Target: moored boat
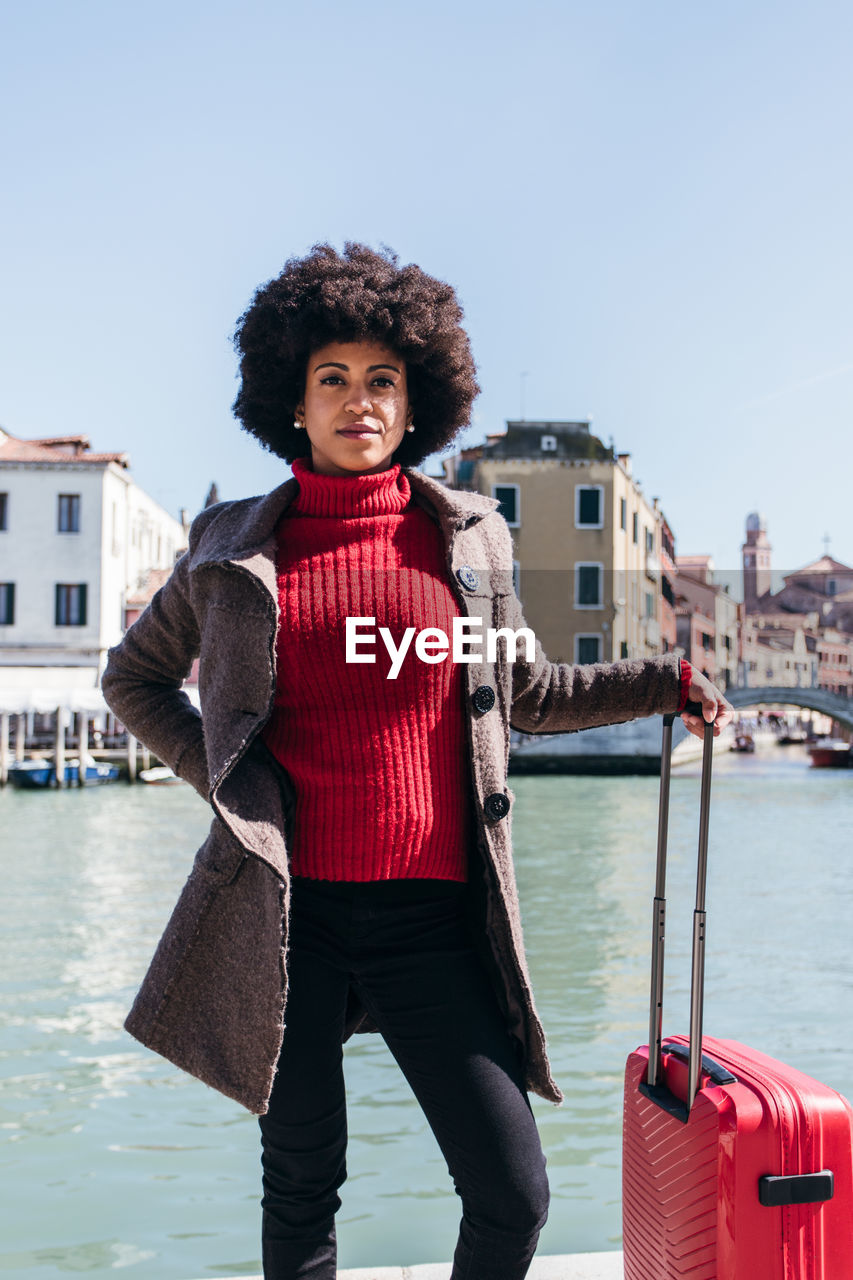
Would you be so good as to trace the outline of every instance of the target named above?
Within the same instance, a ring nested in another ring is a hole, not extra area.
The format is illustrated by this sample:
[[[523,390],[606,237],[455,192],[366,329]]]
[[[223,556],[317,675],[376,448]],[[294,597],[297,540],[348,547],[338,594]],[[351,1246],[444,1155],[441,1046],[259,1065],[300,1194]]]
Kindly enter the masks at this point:
[[[9,781],[15,787],[25,789],[48,789],[56,786],[56,770],[52,761],[35,759],[15,762],[9,769]],[[89,760],[85,765],[84,782],[86,786],[99,785],[115,781],[119,776],[119,769],[113,765]],[[73,759],[66,762],[64,770],[64,784],[74,786],[79,784],[79,761]]]
[[[819,768],[849,768],[853,763],[850,744],[837,739],[826,738],[818,740],[813,746],[807,748],[812,762],[812,767]]]
[[[577,732],[550,734],[523,734],[513,729],[510,733],[510,773],[519,774],[659,775],[661,756],[661,717],[649,717],[618,724],[597,727]],[[702,742],[689,734],[679,716],[673,726],[673,768],[701,757]],[[728,750],[731,740],[728,727],[714,742],[714,752]]]
[[[183,779],[179,778],[168,766],[156,766],[139,771],[138,778],[144,783],[151,785],[171,785],[183,783]]]

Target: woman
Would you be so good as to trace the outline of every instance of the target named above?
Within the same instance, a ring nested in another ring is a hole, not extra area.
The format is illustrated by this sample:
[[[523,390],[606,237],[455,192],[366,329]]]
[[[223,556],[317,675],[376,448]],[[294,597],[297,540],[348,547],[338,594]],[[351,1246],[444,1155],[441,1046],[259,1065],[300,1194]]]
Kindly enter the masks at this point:
[[[509,724],[528,732],[576,729],[681,708],[689,695],[719,727],[732,711],[710,683],[674,657],[587,667],[548,663],[541,651],[486,654],[482,627],[521,629],[524,619],[513,591],[511,537],[491,498],[450,491],[407,466],[448,444],[467,420],[478,387],[458,304],[450,287],[363,246],[349,244],[342,255],[321,245],[259,290],[237,329],[243,383],[234,408],[245,429],[293,466],[294,477],[267,496],[212,507],[193,522],[188,550],[166,585],[112,653],[103,684],[107,700],[129,729],[208,799],[216,816],[125,1025],[145,1044],[260,1115],[263,1149],[263,1259],[267,1279],[334,1278],[336,1194],[345,1176],[346,1123],[341,1044],[355,1030],[380,1030],[408,1078],[446,1157],[464,1208],[452,1274],[455,1280],[511,1280],[526,1275],[547,1210],[548,1182],[526,1090],[558,1102],[527,977],[511,856],[506,778]],[[197,655],[202,714],[196,713],[179,688]],[[454,655],[440,641],[456,628],[468,637]]]

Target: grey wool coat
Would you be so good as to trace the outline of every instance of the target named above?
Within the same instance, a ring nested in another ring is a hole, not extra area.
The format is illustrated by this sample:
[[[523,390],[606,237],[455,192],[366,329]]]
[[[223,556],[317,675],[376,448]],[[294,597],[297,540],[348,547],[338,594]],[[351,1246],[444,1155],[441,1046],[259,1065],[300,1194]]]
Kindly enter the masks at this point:
[[[209,802],[214,813],[209,836],[198,853],[125,1025],[136,1039],[255,1113],[266,1113],[286,1019],[289,886],[287,835],[292,796],[288,778],[258,737],[272,711],[276,679],[276,524],[298,490],[291,479],[266,496],[207,508],[193,523],[187,550],[168,581],[110,654],[102,688],[108,703],[125,726]],[[510,727],[531,733],[573,730],[676,709],[680,697],[679,661],[674,657],[586,666],[550,663],[537,645],[534,661],[527,661],[522,643],[513,663],[500,643],[496,661],[467,663],[466,712],[476,836],[470,855],[470,908],[482,955],[533,1092],[558,1103],[562,1095],[552,1078],[526,967],[510,840],[512,794],[506,785]],[[512,587],[512,539],[493,499],[451,490],[416,471],[407,470],[414,498],[437,522],[445,545],[448,578],[463,616],[479,616],[484,627],[523,627],[521,607]],[[180,687],[198,655],[200,715]],[[345,1032],[373,1029],[353,998]]]

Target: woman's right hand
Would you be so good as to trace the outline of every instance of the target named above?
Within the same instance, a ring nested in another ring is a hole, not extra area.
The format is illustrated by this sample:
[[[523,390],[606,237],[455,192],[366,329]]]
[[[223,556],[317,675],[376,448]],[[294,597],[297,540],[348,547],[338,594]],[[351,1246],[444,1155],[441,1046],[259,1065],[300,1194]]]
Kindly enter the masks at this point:
[[[705,676],[693,667],[688,692],[688,702],[701,705],[702,711],[701,716],[688,711],[683,712],[681,718],[689,732],[700,738],[704,737],[705,724],[714,722],[714,736],[717,737],[725,726],[734,719],[734,709],[719,689]]]

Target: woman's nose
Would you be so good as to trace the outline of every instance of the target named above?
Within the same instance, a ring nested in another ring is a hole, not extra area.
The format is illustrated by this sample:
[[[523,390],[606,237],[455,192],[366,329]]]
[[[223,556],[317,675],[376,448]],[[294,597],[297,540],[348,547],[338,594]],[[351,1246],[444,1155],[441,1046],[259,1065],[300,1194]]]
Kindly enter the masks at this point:
[[[362,412],[372,407],[372,400],[369,389],[366,385],[357,386],[353,385],[350,389],[346,402],[346,409],[358,412]]]

